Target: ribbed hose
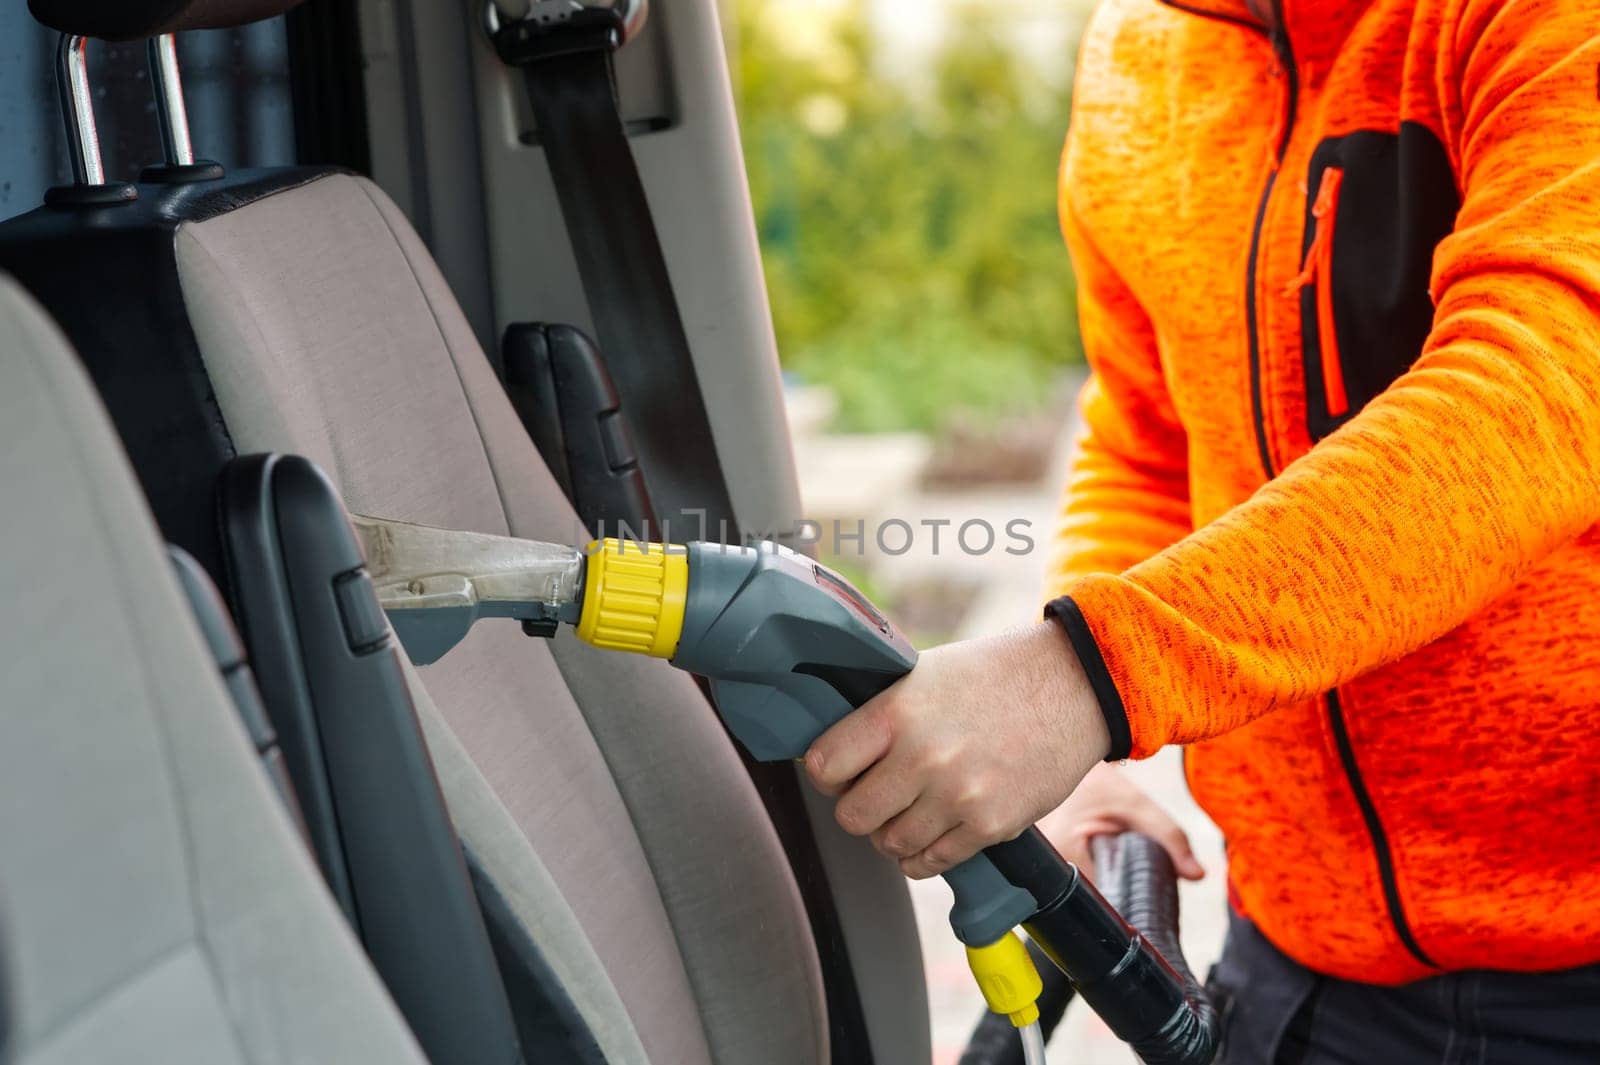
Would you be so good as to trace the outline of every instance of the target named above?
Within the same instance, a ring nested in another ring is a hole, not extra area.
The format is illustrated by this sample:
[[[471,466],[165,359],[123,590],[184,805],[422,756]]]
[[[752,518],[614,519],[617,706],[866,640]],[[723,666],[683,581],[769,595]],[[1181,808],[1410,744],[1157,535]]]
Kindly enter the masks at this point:
[[[1175,1013],[1171,1023],[1153,1036],[1132,1047],[1147,1065],[1188,1065],[1213,1058],[1218,1040],[1218,1021],[1213,1005],[1188,965],[1181,948],[1178,928],[1179,912],[1176,873],[1169,855],[1159,844],[1145,836],[1127,833],[1114,837],[1100,837],[1091,841],[1098,883],[1108,900],[1180,976],[1188,1009]]]
[[[1176,874],[1166,853],[1151,840],[1131,833],[1096,839],[1093,843],[1098,882],[1107,900],[1166,962],[1177,981],[1181,1007],[1161,1015],[1165,1023],[1130,1045],[1150,1065],[1202,1065],[1215,1055],[1218,1029],[1215,1012],[1182,955],[1178,939]],[[986,1012],[978,1022],[959,1065],[1024,1065],[1023,1049],[1009,1019]],[[1043,1038],[1050,1038],[1077,989],[1034,941],[1027,944],[1042,977],[1043,989],[1038,1002]],[[1096,988],[1096,980],[1088,987],[1092,1004],[1105,1005],[1103,986]]]

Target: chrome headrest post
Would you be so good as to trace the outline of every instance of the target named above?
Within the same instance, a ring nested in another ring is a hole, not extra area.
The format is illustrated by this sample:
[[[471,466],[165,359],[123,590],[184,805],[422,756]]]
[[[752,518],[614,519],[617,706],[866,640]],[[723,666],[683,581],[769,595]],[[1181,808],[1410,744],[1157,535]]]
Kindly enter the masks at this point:
[[[150,38],[147,43],[147,58],[164,159],[162,164],[145,168],[139,178],[144,183],[174,185],[219,179],[224,176],[224,169],[216,162],[195,159],[181,77],[175,35],[169,33]]]
[[[46,192],[45,202],[53,206],[104,205],[128,202],[137,198],[137,191],[131,184],[106,181],[95,118],[88,72],[86,37],[74,34],[62,34],[58,41],[55,72],[73,178],[73,185],[54,187]]]
[[[56,81],[65,125],[74,181],[78,185],[104,185],[104,174],[87,68],[87,39],[80,35],[62,34],[58,43],[56,62]]]
[[[165,161],[167,166],[190,166],[195,162],[177,54],[175,35],[170,33],[151,38],[147,43],[147,55]]]

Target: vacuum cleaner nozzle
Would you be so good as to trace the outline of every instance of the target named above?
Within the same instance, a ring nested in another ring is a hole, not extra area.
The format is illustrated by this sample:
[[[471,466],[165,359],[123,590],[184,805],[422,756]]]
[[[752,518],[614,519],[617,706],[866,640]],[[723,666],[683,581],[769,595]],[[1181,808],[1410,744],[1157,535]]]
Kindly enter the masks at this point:
[[[457,644],[479,618],[500,617],[520,619],[531,635],[553,636],[559,623],[579,624],[586,570],[584,552],[577,548],[510,537],[442,529],[356,515],[352,522],[367,559],[367,567],[381,604],[409,658],[416,664],[432,663]]]

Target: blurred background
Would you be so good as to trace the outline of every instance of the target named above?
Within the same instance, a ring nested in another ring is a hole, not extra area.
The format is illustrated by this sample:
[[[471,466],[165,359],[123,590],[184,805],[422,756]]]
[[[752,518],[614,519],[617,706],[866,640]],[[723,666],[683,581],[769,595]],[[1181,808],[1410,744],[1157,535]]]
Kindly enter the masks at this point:
[[[723,15],[744,148],[788,395],[806,517],[820,525],[824,555],[891,613],[921,647],[1004,629],[1038,617],[1053,514],[1074,432],[1073,400],[1084,375],[1071,270],[1056,221],[1056,172],[1070,111],[1075,54],[1093,0],[1016,0],[1004,5],[963,0],[723,0]],[[1219,951],[1224,924],[1223,856],[1219,835],[1187,796],[1176,751],[1128,769],[1184,822],[1210,875],[1183,892],[1185,952],[1202,973]],[[954,1065],[983,1006],[945,919],[950,897],[941,880],[914,884],[933,1012],[936,1065]],[[1052,1043],[1050,1061],[1080,1065],[1125,1065],[1133,1060],[1091,1013],[1076,1006]],[[961,524],[976,520],[1000,531],[1016,519],[1027,523],[1032,551],[967,553],[954,538]],[[894,520],[911,526],[910,540],[898,529],[880,546],[872,530]],[[864,523],[865,537],[834,544],[835,521],[846,535]]]

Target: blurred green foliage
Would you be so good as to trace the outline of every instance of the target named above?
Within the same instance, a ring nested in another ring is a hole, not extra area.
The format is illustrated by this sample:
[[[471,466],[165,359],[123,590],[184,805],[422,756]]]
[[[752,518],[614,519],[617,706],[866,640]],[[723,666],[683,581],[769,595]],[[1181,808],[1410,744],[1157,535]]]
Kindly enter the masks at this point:
[[[980,423],[1036,410],[1055,399],[1062,366],[1080,360],[1071,272],[1056,220],[1055,177],[1070,104],[1069,69],[1044,79],[998,32],[993,7],[979,3],[957,9],[955,25],[921,83],[886,76],[859,5],[829,16],[821,50],[813,36],[799,48],[769,14],[770,0],[730,0],[732,68],[744,148],[780,350],[785,368],[802,381],[830,386],[839,399],[839,427],[852,430],[937,429],[955,420]],[[1074,47],[1067,41],[1060,62],[1070,68]]]

